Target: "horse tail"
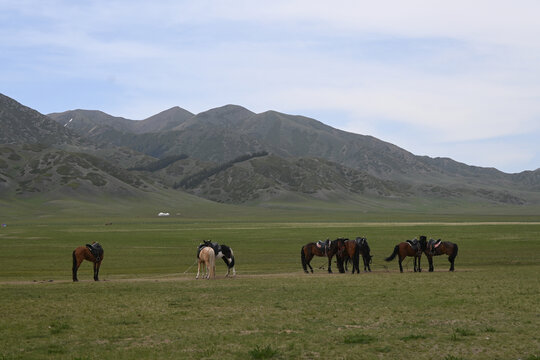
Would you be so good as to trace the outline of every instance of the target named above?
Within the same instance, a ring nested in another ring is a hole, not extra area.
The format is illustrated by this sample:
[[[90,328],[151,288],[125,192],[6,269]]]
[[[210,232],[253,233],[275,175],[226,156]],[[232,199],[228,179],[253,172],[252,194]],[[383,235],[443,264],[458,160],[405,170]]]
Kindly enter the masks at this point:
[[[453,250],[453,251],[450,257],[451,257],[451,260],[453,260],[457,257],[458,251],[458,245],[454,243]]]
[[[399,249],[399,245],[396,245],[393,252],[390,256],[385,259],[387,261],[391,261],[398,255]]]
[[[302,266],[304,271],[307,272],[306,256],[305,253],[304,248],[305,250],[305,246],[304,245],[301,249],[301,258]]]
[[[356,243],[354,257],[353,261],[353,265],[354,263],[355,260],[358,265],[359,261],[360,251],[360,246],[357,244]]]
[[[72,271],[75,272],[77,267],[77,261],[75,249],[72,253],[73,264]]]
[[[209,274],[209,278],[215,278],[215,252],[213,251],[211,251],[209,255],[209,269],[210,267]]]

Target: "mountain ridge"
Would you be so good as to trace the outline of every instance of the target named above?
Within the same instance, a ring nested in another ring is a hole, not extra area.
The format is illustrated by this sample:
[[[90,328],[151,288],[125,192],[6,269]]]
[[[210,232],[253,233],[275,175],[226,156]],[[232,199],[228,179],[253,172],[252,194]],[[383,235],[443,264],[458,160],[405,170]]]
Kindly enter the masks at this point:
[[[176,106],[142,120],[132,120],[112,116],[100,111],[78,110],[43,115],[5,96],[0,101],[0,131],[8,127],[16,120],[24,131],[10,133],[10,139],[3,137],[0,161],[0,192],[31,195],[33,189],[42,192],[48,191],[47,183],[59,193],[68,186],[71,194],[75,188],[82,193],[95,194],[104,189],[113,197],[115,192],[129,196],[151,196],[152,192],[160,193],[194,174],[205,173],[205,169],[220,169],[202,177],[195,187],[181,190],[213,201],[229,203],[260,203],[274,198],[331,199],[365,198],[398,199],[411,203],[418,198],[434,204],[443,200],[448,203],[471,202],[520,205],[539,203],[540,169],[508,175],[496,169],[465,165],[448,158],[433,158],[415,155],[392,144],[368,135],[360,135],[333,128],[317,120],[299,115],[290,115],[271,110],[257,114],[241,106],[230,104],[195,114]],[[22,163],[17,157],[33,162],[21,173]],[[224,166],[230,160],[243,157],[247,159]],[[253,159],[249,154],[268,153]],[[29,150],[28,145],[41,144]]]

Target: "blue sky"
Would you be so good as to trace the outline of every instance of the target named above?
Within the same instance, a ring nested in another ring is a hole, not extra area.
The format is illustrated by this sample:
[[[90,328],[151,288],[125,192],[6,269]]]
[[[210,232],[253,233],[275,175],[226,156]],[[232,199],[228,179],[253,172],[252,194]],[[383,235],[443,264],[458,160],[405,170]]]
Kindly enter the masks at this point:
[[[417,155],[449,157],[470,165],[493,167],[511,173],[540,168],[540,23],[537,19],[540,9],[539,1],[414,1],[187,1],[50,1],[0,0],[0,92],[45,114],[79,108],[101,110],[112,115],[141,120],[176,105],[196,113],[227,104],[239,104],[255,112],[271,110],[308,116],[343,130],[373,136],[395,144]]]

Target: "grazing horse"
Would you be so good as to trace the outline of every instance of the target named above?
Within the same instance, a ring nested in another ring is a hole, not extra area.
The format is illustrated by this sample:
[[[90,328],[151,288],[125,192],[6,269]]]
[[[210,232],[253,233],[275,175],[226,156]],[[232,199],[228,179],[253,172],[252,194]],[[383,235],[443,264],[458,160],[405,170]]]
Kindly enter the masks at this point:
[[[74,282],[78,282],[77,273],[78,269],[83,261],[83,260],[87,260],[93,262],[94,280],[99,281],[98,275],[101,263],[103,259],[104,253],[103,249],[99,243],[94,242],[91,244],[86,244],[86,246],[82,246],[78,247],[74,250],[72,254],[73,262],[72,273]]]
[[[371,265],[372,260],[372,256],[370,253],[370,248],[368,244],[367,239],[363,237],[357,237],[355,241],[358,244],[359,252],[362,256],[364,265],[364,271],[367,272],[367,271],[371,272],[370,263]]]
[[[415,239],[413,240],[409,240],[400,243],[394,247],[394,252],[384,260],[388,261],[392,261],[398,255],[399,268],[401,273],[403,273],[402,261],[405,257],[410,256],[414,257],[414,272],[421,272],[420,262],[421,258],[421,255],[424,250],[426,245],[425,241],[423,242]]]
[[[204,276],[206,279],[215,278],[215,253],[213,248],[209,246],[202,248],[198,255],[198,269],[196,277],[198,280],[200,273],[201,264],[204,263],[205,269],[205,274]]]
[[[328,239],[323,243],[319,241],[319,243],[311,242],[303,246],[301,250],[301,256],[302,266],[305,273],[309,273],[307,268],[308,266],[313,274],[313,269],[310,264],[310,263],[314,256],[324,256],[328,257],[328,273],[332,273],[331,266],[331,260],[334,255],[338,254],[337,259],[337,265],[340,273],[344,273],[343,261],[341,256],[339,256],[338,251],[342,251],[344,244],[345,239],[339,237],[338,239],[331,241]]]
[[[345,266],[345,270],[348,271],[347,263],[352,260],[353,264],[353,269],[352,273],[354,274],[355,268],[359,274],[359,255],[361,254],[363,259],[364,267],[364,272],[371,272],[370,265],[372,261],[372,256],[370,253],[370,248],[367,242],[367,239],[363,237],[358,237],[354,240],[345,240],[344,245],[343,254]]]
[[[457,256],[458,252],[458,245],[449,241],[445,241],[430,239],[425,248],[424,253],[425,253],[429,263],[429,271],[433,272],[434,270],[432,257],[441,255],[446,254],[451,265],[450,266],[449,271],[454,271],[454,261]],[[426,238],[424,235],[424,242]]]
[[[227,272],[225,276],[228,277],[232,269],[233,276],[236,276],[235,264],[235,260],[233,250],[229,246],[222,244],[221,245],[215,242],[211,242],[210,240],[204,240],[202,244],[199,245],[198,250],[197,257],[202,248],[209,246],[213,248],[215,253],[215,258],[222,258],[227,266]]]

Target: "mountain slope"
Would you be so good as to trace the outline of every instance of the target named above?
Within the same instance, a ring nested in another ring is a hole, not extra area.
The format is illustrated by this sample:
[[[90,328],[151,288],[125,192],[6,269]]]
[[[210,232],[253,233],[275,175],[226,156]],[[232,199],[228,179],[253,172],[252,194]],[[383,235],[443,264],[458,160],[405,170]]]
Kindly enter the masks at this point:
[[[65,196],[84,193],[88,196],[103,193],[113,196],[146,196],[152,193],[160,194],[193,175],[201,179],[192,186],[178,189],[177,194],[185,191],[213,201],[231,203],[258,203],[277,198],[288,199],[295,198],[340,201],[359,199],[401,200],[411,203],[422,200],[435,205],[443,201],[455,204],[463,203],[528,205],[540,203],[540,170],[509,175],[496,170],[469,166],[447,159],[416,156],[401,148],[370,136],[354,134],[335,129],[313,119],[270,111],[257,114],[237,105],[227,105],[194,115],[178,107],[174,107],[142,121],[114,117],[98,111],[77,110],[50,115],[56,122],[6,97],[2,97],[0,104],[0,129],[4,134],[4,145],[0,158],[0,192],[28,196],[33,193],[50,192]],[[271,154],[253,158],[254,153]],[[247,155],[245,160],[230,162]],[[9,126],[18,126],[14,132]]]
[[[445,158],[431,158],[424,156],[417,156],[394,145],[369,136],[350,133],[333,128],[313,119],[270,111],[257,114],[237,105],[227,105],[192,116],[187,111],[170,109],[166,111],[169,124],[177,123],[180,125],[159,132],[141,133],[134,130],[126,130],[114,125],[115,119],[111,118],[111,124],[95,125],[108,127],[85,135],[102,143],[113,143],[119,146],[126,146],[155,157],[184,154],[205,161],[224,162],[247,153],[267,151],[282,157],[312,157],[323,158],[351,168],[364,171],[381,179],[414,183],[433,183],[445,186],[464,182],[472,184],[524,188],[540,185],[534,174],[526,174],[515,176],[493,169],[470,166]]]
[[[14,144],[37,143],[50,145],[57,144],[74,144],[78,143],[79,139],[77,135],[49,118],[32,109],[27,107],[0,93],[0,144]]]

